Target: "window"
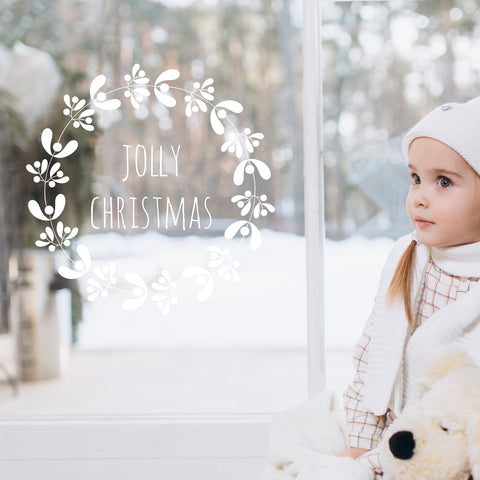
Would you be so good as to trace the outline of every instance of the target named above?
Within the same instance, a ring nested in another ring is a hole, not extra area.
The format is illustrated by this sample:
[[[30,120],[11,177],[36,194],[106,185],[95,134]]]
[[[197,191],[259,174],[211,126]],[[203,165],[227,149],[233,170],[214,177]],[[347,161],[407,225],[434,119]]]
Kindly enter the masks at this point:
[[[61,276],[76,277],[67,285],[57,277],[58,287],[69,286],[75,294],[72,328],[68,304],[59,305],[45,332],[35,310],[34,271],[26,273],[28,287],[19,290],[20,304],[32,304],[30,332],[22,318],[19,323],[21,375],[29,380],[59,376],[54,382],[21,385],[20,400],[6,393],[0,404],[2,414],[31,415],[191,414],[270,413],[284,409],[307,397],[305,306],[305,257],[303,207],[301,113],[301,2],[194,2],[115,1],[103,3],[84,1],[72,11],[61,2],[13,3],[4,13],[6,54],[21,66],[28,59],[47,55],[53,70],[66,72],[55,83],[40,70],[30,73],[42,83],[42,91],[25,88],[19,83],[7,82],[3,87],[14,96],[18,93],[33,103],[44,90],[51,97],[27,140],[38,149],[22,154],[30,170],[18,169],[16,177],[30,194],[30,216],[17,237],[25,236],[23,247],[41,246],[19,256],[20,273],[51,260],[50,269],[35,288],[47,284],[57,262]],[[46,201],[38,200],[43,182],[42,150],[49,149],[57,132],[66,131],[60,142],[67,151],[78,146],[70,155],[57,155],[61,175],[45,184]],[[61,196],[66,204],[59,219],[41,226],[42,210],[54,205]],[[89,264],[88,273],[79,272],[69,258]],[[63,245],[59,240],[58,228],[65,228]],[[16,198],[19,209],[25,209],[23,198]],[[46,359],[52,350],[58,351],[57,358]],[[75,344],[68,346],[70,327]],[[93,102],[81,109],[83,98]],[[84,297],[79,309],[78,291]],[[21,32],[15,27],[29,23]],[[29,258],[41,254],[40,262]]]
[[[325,177],[326,246],[325,261],[326,315],[325,336],[327,348],[327,384],[340,393],[352,376],[351,350],[370,312],[382,267],[394,240],[412,231],[404,205],[410,182],[408,171],[401,154],[401,139],[406,130],[436,106],[451,101],[462,102],[479,95],[478,69],[474,60],[479,38],[477,23],[480,12],[474,1],[421,2],[397,1],[322,2],[323,76],[323,126]]]
[[[78,304],[65,293],[63,280],[39,279],[55,288],[60,317],[47,337],[58,353],[48,366],[64,366],[61,353],[70,350],[68,374],[45,381],[21,384],[17,398],[5,384],[0,389],[2,436],[0,468],[17,478],[41,471],[55,478],[76,472],[80,477],[157,478],[159,470],[170,478],[222,478],[235,471],[239,479],[254,478],[264,459],[270,414],[305,400],[325,386],[340,393],[352,376],[350,354],[371,307],[380,270],[393,240],[409,229],[402,207],[408,180],[398,151],[401,133],[438,102],[471,98],[478,92],[478,76],[472,58],[476,55],[478,10],[474,1],[424,2],[393,1],[309,2],[281,0],[246,2],[239,0],[74,2],[53,1],[27,2],[17,0],[1,8],[0,63],[35,53],[14,40],[50,54],[56,66],[47,77],[26,72],[0,87],[2,134],[0,217],[3,225],[19,226],[16,204],[25,210],[25,199],[43,202],[26,164],[40,169],[48,136],[37,142],[44,127],[60,132],[69,119],[61,111],[74,109],[78,99],[88,97],[92,79],[103,73],[107,81],[96,93],[122,87],[117,94],[96,100],[122,99],[122,109],[103,110],[93,133],[79,125],[62,142],[78,141],[77,162],[62,162],[62,171],[71,181],[57,186],[66,198],[64,226],[81,226],[80,237],[91,257],[95,284],[82,277],[76,286],[94,301],[83,304],[83,320],[78,324]],[[258,164],[248,190],[264,192],[276,212],[257,219],[263,241],[259,249],[250,249],[251,235],[228,240],[221,236],[248,208],[247,187],[232,180],[244,157],[237,158],[235,139],[246,127],[265,136],[253,150],[273,174],[263,179]],[[1,248],[49,242],[49,233],[29,216],[26,229],[2,229]],[[244,106],[242,113],[233,102],[230,129],[218,136],[210,121],[209,93],[217,101],[231,100]],[[10,376],[16,349],[10,333],[18,320],[5,314],[8,301],[4,294],[0,337],[14,352],[2,348],[2,362]],[[24,257],[10,264],[10,274],[15,277],[15,266],[28,267],[37,262],[45,276],[54,261],[66,267],[64,260],[46,251],[39,261]],[[30,335],[20,336],[22,369],[34,366],[35,325],[30,325]],[[209,276],[189,267],[217,268],[211,299],[203,303]],[[218,279],[225,247],[240,255]],[[170,71],[147,96],[141,78],[155,79],[164,71]],[[22,115],[11,94],[34,95]],[[195,282],[171,295],[173,280],[180,285],[185,269]],[[34,304],[32,292],[24,288],[19,299],[25,313]],[[207,113],[191,92],[205,87]],[[117,278],[116,291],[103,288],[102,278]],[[7,268],[2,250],[3,294]],[[153,288],[152,295],[144,295],[143,281]],[[302,149],[305,153],[305,184],[303,178]],[[30,80],[22,91],[20,77]],[[77,344],[69,348],[71,331]],[[42,55],[43,66],[53,65]],[[36,112],[40,123],[31,126]],[[18,65],[7,72],[21,72]]]
[[[211,464],[245,478],[264,462],[269,415],[307,399],[305,247],[303,208],[301,89],[302,10],[300,1],[213,1],[164,2],[142,1],[70,2],[44,0],[39,2],[9,2],[1,11],[2,64],[12,65],[9,80],[1,85],[8,151],[2,153],[2,165],[14,181],[2,184],[2,195],[12,197],[15,208],[8,244],[14,254],[18,246],[34,248],[11,257],[10,274],[21,288],[11,291],[11,305],[21,318],[8,317],[9,331],[17,329],[20,347],[9,361],[20,359],[20,373],[30,381],[21,383],[16,397],[6,385],[0,387],[0,414],[6,434],[1,462],[13,477],[41,470],[55,476],[76,471],[96,475],[113,465],[119,477],[131,478],[131,469],[147,478],[160,470],[174,478],[213,475]],[[53,173],[43,167],[47,153],[61,164]],[[47,298],[42,311],[38,305],[38,291]],[[95,112],[89,112],[82,99],[94,102]],[[33,438],[49,438],[40,450]],[[22,112],[17,96],[30,101]],[[60,242],[74,263],[65,258]],[[82,438],[74,449],[72,438]],[[20,451],[14,439],[23,439]],[[37,64],[46,70],[32,70]],[[19,75],[21,65],[28,71]]]

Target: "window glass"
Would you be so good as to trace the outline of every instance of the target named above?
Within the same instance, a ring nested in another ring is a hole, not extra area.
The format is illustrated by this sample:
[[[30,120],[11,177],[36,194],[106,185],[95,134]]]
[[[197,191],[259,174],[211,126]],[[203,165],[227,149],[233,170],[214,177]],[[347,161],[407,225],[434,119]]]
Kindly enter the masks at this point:
[[[115,414],[270,412],[281,410],[306,399],[307,371],[306,359],[305,264],[301,122],[301,0],[159,1],[139,0],[83,1],[41,0],[36,2],[8,1],[0,10],[1,119],[2,131],[0,220],[10,226],[3,233],[9,266],[3,265],[2,324],[6,346],[0,361],[9,380],[21,379],[16,397],[7,384],[0,386],[0,415]]]
[[[326,224],[327,237],[326,268],[326,300],[327,383],[340,393],[352,378],[351,351],[371,310],[380,273],[394,240],[411,231],[404,205],[410,181],[405,162],[401,155],[401,139],[406,130],[437,105],[452,101],[465,101],[480,94],[479,66],[476,60],[480,39],[478,25],[480,11],[476,2],[468,0],[449,0],[441,2],[430,1],[348,2],[322,2],[323,10],[322,39],[323,43],[324,113]]]

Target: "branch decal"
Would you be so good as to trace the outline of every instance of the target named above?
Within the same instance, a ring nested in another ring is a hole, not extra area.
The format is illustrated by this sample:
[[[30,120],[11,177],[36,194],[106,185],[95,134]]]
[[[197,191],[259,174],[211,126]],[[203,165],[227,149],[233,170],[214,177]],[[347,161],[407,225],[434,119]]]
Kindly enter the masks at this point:
[[[40,140],[47,158],[27,165],[25,170],[32,175],[33,182],[43,187],[43,202],[31,199],[26,203],[30,214],[46,224],[35,243],[38,248],[46,248],[51,252],[62,251],[67,264],[58,267],[58,273],[66,279],[86,279],[86,299],[92,301],[107,297],[111,291],[121,292],[126,296],[121,305],[126,310],[137,310],[149,298],[165,316],[177,305],[184,290],[195,288],[197,301],[204,302],[212,297],[216,279],[239,282],[239,263],[229,249],[223,249],[217,246],[209,246],[207,265],[194,265],[183,268],[180,278],[174,278],[168,270],[158,272],[155,282],[148,281],[134,271],[120,275],[114,262],[101,268],[92,264],[91,254],[86,246],[75,242],[80,229],[76,226],[65,226],[60,218],[67,205],[67,198],[61,193],[55,194],[53,204],[47,202],[47,189],[54,191],[57,186],[69,182],[70,178],[63,173],[61,161],[73,156],[79,147],[77,140],[66,141],[62,138],[68,128],[81,129],[90,132],[95,130],[95,117],[99,110],[110,111],[122,108],[122,101],[116,96],[122,92],[127,105],[137,110],[147,98],[153,96],[162,105],[171,109],[178,105],[173,92],[183,93],[185,117],[207,113],[212,131],[223,139],[219,150],[225,154],[231,154],[237,163],[232,180],[234,185],[241,187],[248,180],[252,186],[231,198],[231,202],[238,206],[242,219],[235,221],[225,229],[224,236],[228,241],[238,236],[241,244],[248,236],[251,249],[261,248],[262,238],[260,229],[252,222],[275,212],[275,207],[267,201],[267,195],[257,191],[258,179],[267,180],[271,178],[270,168],[263,160],[252,158],[264,135],[249,128],[237,129],[233,116],[241,114],[244,109],[240,103],[232,99],[215,102],[214,78],[209,77],[201,82],[194,82],[191,89],[178,86],[173,83],[181,77],[177,69],[168,69],[157,75],[153,84],[139,64],[134,64],[130,72],[124,75],[124,84],[114,89],[106,90],[107,77],[101,73],[91,81],[88,100],[65,94],[63,114],[68,119],[65,127],[54,141],[54,132],[49,128],[43,129]],[[119,287],[121,277],[125,286]]]

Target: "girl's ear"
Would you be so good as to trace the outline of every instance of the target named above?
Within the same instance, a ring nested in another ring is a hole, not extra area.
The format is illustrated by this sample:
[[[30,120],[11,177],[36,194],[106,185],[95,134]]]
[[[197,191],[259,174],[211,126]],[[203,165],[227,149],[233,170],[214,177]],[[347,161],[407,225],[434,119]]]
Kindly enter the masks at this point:
[[[454,370],[462,368],[472,367],[476,366],[470,356],[463,350],[453,347],[447,349],[439,355],[431,358],[423,364],[418,370],[417,385],[417,391],[420,398],[425,393],[431,389],[436,382]]]

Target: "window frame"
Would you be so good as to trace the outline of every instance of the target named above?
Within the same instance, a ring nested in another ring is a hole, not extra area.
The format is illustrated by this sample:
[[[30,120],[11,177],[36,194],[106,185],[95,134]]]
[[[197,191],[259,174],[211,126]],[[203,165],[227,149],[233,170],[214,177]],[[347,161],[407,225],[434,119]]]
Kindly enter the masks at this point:
[[[304,47],[303,68],[303,114],[304,160],[305,216],[307,287],[307,341],[308,363],[308,390],[310,398],[321,392],[326,387],[325,350],[325,321],[324,266],[325,220],[323,138],[321,126],[323,122],[322,54],[321,43],[321,0],[310,1],[304,0],[303,8],[304,30],[303,43]]]
[[[49,418],[34,420],[14,419],[0,422],[1,435],[0,472],[7,478],[15,479],[38,478],[81,480],[88,479],[101,479],[130,480],[134,478],[145,480],[198,478],[244,480],[250,478],[254,480],[265,461],[265,441],[268,435],[269,417],[261,415],[242,416],[164,417],[76,418]]]

